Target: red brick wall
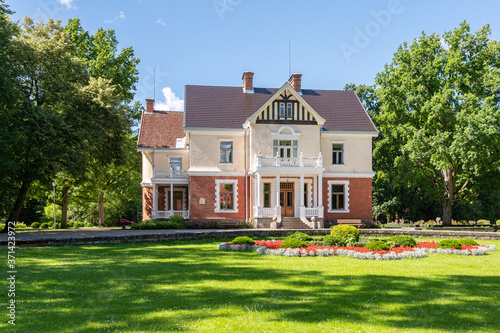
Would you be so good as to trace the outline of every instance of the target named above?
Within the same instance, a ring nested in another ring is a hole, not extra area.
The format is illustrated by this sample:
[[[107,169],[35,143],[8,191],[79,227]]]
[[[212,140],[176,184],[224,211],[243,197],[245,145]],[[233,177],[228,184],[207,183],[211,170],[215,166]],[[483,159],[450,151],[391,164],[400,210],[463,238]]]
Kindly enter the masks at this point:
[[[190,176],[190,218],[193,220],[245,220],[245,177],[225,176]],[[238,212],[234,213],[215,213],[215,206],[216,201],[215,194],[215,179],[231,179],[238,180],[237,189],[237,206]],[[205,198],[205,204],[200,204],[200,198]]]
[[[151,218],[152,207],[153,199],[153,191],[152,187],[143,187],[142,190],[142,201],[143,213],[142,218],[143,220],[147,220]]]
[[[325,220],[350,219],[372,220],[372,178],[323,178],[323,203],[325,216]],[[328,213],[328,181],[330,180],[349,181],[349,213]]]

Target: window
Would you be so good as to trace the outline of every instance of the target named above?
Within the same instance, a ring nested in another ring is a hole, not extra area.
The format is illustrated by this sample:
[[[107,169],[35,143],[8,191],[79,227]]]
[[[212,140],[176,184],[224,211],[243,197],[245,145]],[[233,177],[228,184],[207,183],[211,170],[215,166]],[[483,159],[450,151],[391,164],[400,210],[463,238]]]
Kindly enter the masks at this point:
[[[220,142],[220,163],[233,163],[233,142]]]
[[[271,207],[271,184],[269,183],[264,183],[263,186],[263,195],[264,203],[263,201],[264,207],[268,208]]]
[[[335,213],[349,213],[349,181],[329,180],[328,183],[328,212]]]
[[[343,151],[344,153],[344,145],[342,144],[332,144],[332,164],[344,164]]]
[[[238,212],[237,195],[238,191],[237,180],[227,179],[216,179],[215,182],[215,212],[226,213],[233,213]]]
[[[281,117],[285,117],[285,103],[279,103],[279,116]]]
[[[234,188],[233,184],[226,184],[222,183],[220,184],[219,185],[219,209],[222,210],[233,210],[234,208]]]
[[[293,103],[287,103],[287,117],[293,117]]]
[[[171,170],[172,176],[173,178],[178,177],[181,175],[182,165],[182,158],[170,158],[169,167],[170,172]]]
[[[296,140],[273,140],[273,156],[275,156],[279,153],[279,157],[286,158],[293,157],[297,157],[298,155],[298,141]]]
[[[332,189],[331,190],[331,204],[332,202],[331,209],[334,210],[340,210],[344,209],[344,185],[331,185]]]

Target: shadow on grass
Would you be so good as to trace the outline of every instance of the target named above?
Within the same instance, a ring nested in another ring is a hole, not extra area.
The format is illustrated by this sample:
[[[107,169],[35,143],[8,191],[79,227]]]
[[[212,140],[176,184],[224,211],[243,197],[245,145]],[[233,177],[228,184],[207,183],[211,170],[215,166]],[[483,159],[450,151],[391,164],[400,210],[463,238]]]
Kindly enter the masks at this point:
[[[254,253],[220,252],[215,249],[216,241],[177,242],[158,244],[131,244],[80,246],[22,250],[18,278],[18,325],[26,331],[62,332],[66,331],[95,332],[97,327],[111,331],[144,330],[192,330],[191,324],[217,316],[230,318],[234,307],[256,314],[273,314],[268,321],[314,323],[337,320],[361,324],[390,327],[480,331],[484,329],[500,329],[498,321],[500,314],[498,303],[500,276],[480,277],[452,274],[436,275],[432,278],[413,277],[410,272],[403,276],[365,274],[355,276],[324,269],[309,269],[317,265],[323,265],[331,260],[344,260],[343,269],[349,269],[349,265],[363,265],[363,261],[343,258],[291,258],[260,256]],[[1,295],[2,304],[8,295]],[[303,266],[295,260],[302,260]]]

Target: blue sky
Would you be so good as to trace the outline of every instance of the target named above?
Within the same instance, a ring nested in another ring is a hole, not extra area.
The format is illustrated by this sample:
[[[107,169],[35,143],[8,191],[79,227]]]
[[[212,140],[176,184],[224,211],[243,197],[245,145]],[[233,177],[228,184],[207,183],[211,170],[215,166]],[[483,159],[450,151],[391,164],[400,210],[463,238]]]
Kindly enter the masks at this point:
[[[132,46],[141,62],[139,66],[140,80],[137,86],[136,99],[145,104],[144,98],[156,96],[157,106],[164,109],[181,109],[185,84],[240,86],[242,73],[247,70],[255,72],[254,85],[258,87],[279,87],[289,78],[289,41],[292,49],[291,69],[293,73],[302,73],[302,87],[314,89],[342,89],[346,83],[372,84],[377,73],[383,70],[385,64],[390,62],[397,47],[405,41],[410,42],[424,31],[429,34],[452,30],[466,19],[474,31],[489,23],[492,30],[491,39],[500,40],[500,1],[426,1],[408,0],[320,1],[208,0],[178,1],[142,0],[5,0],[14,13],[13,20],[20,20],[25,15],[44,20],[49,18],[62,19],[64,23],[70,18],[80,18],[83,28],[93,33],[100,27],[115,30],[121,48]],[[153,72],[156,72],[156,90],[153,84]]]

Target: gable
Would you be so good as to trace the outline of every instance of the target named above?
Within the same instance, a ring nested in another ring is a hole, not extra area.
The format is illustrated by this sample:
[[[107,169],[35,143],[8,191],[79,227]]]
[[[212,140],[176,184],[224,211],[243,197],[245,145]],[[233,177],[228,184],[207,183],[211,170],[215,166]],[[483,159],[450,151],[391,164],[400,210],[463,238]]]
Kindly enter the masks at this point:
[[[326,121],[286,82],[260,109],[248,118],[248,122],[253,123],[293,124],[316,125],[321,125]]]

